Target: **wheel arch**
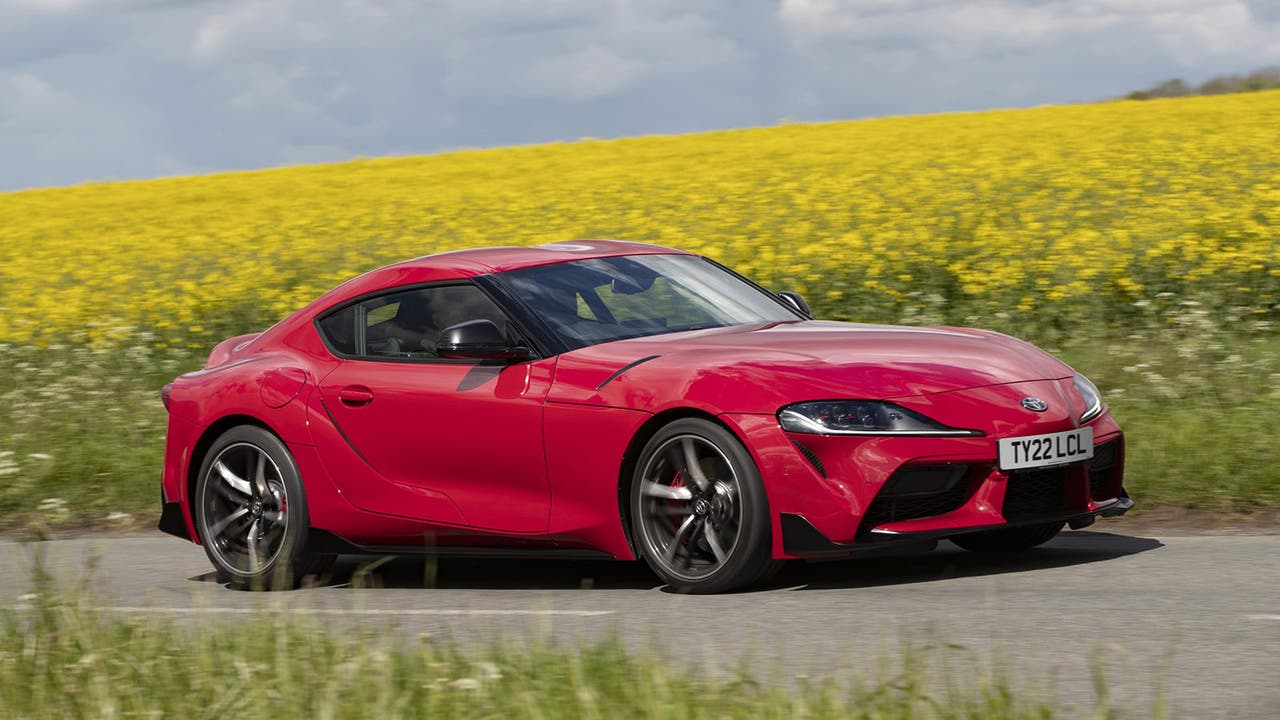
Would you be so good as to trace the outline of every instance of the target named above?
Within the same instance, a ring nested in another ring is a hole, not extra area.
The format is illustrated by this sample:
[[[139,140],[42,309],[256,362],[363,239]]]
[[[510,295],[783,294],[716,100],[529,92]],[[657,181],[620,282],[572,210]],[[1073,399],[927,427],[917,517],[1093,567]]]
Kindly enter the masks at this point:
[[[624,537],[634,557],[639,558],[634,537],[634,528],[629,498],[635,470],[640,454],[648,442],[662,427],[677,420],[693,418],[710,421],[727,431],[746,447],[746,442],[736,430],[714,414],[698,408],[683,406],[663,410],[647,420],[635,431],[624,452],[619,472],[617,498],[619,513],[623,526]]]
[[[199,535],[199,527],[195,520],[195,494],[199,471],[209,450],[219,437],[234,427],[247,426],[258,427],[270,433],[284,444],[284,440],[280,434],[261,419],[250,415],[240,414],[231,414],[218,419],[205,428],[193,448],[184,478],[185,485],[184,495],[193,520],[192,524],[197,542],[203,542]]]

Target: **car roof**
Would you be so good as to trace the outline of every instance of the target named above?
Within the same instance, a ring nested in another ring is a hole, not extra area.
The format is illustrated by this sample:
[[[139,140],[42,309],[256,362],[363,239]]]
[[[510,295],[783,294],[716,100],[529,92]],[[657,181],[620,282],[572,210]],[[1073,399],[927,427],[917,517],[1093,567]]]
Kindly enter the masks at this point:
[[[444,252],[421,257],[386,267],[381,270],[410,269],[427,269],[456,272],[458,277],[467,277],[575,260],[626,255],[655,254],[690,254],[681,250],[645,243],[627,241],[590,239],[557,242],[533,246],[506,246],[477,248]]]
[[[396,287],[424,283],[466,279],[476,276],[562,262],[594,258],[651,254],[691,254],[681,250],[645,243],[627,241],[590,239],[521,247],[517,246],[488,247],[444,252],[412,259],[370,271],[348,281],[328,292],[301,310],[300,314],[311,315],[361,296]]]

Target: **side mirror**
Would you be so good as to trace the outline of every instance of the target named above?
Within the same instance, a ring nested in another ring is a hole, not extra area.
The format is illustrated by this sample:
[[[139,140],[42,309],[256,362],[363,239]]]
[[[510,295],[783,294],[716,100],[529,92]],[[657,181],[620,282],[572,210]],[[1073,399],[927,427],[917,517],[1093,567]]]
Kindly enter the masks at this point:
[[[535,356],[529,348],[511,345],[509,341],[491,320],[479,319],[453,325],[442,331],[436,346],[437,354],[443,358],[466,359],[496,359],[512,361],[530,360]]]
[[[800,294],[792,291],[781,291],[777,295],[788,304],[793,307],[805,316],[812,319],[813,315],[807,303]]]

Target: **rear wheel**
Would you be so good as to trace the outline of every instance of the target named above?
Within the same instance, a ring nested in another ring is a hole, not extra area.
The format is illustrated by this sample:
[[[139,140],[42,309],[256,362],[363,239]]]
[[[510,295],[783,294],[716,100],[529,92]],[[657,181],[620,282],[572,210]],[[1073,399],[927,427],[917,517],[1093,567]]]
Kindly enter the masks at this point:
[[[204,458],[197,481],[194,507],[196,526],[206,553],[222,580],[238,587],[264,589],[294,587],[302,577],[323,573],[333,561],[333,556],[308,553],[305,547],[309,524],[305,494],[296,464],[284,443],[265,429],[254,426],[239,426],[229,430],[216,440]]]
[[[760,475],[748,452],[732,433],[711,421],[689,418],[667,424],[646,444],[637,463],[630,494],[631,515],[641,556],[664,581],[679,591],[701,593],[722,592],[763,582],[782,565],[771,559],[770,527],[767,501]]]
[[[952,542],[964,549],[974,552],[990,554],[1019,552],[1042,544],[1050,540],[1060,532],[1065,523],[1058,522],[1047,524],[1001,529],[951,537]]]

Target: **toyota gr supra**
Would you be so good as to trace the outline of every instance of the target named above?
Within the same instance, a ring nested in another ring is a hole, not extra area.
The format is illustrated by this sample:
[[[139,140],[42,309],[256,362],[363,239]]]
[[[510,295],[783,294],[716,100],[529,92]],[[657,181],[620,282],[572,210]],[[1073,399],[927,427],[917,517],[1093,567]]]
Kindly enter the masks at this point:
[[[947,327],[899,327],[813,320],[799,294],[770,292],[711,260],[674,249],[617,240],[444,252],[376,270],[341,285],[264,332],[230,338],[214,347],[204,369],[177,377],[162,393],[169,415],[163,476],[161,529],[202,545],[221,578],[237,586],[276,586],[321,571],[340,553],[408,553],[599,556],[645,561],[668,586],[690,592],[719,592],[760,583],[786,559],[837,557],[899,543],[935,543],[944,538],[975,552],[1017,551],[1045,542],[1061,530],[1126,512],[1133,504],[1123,487],[1124,438],[1094,385],[1066,364],[1032,345],[995,332]]]

